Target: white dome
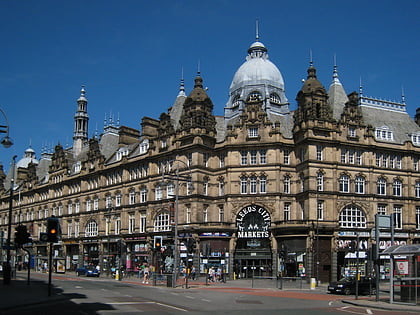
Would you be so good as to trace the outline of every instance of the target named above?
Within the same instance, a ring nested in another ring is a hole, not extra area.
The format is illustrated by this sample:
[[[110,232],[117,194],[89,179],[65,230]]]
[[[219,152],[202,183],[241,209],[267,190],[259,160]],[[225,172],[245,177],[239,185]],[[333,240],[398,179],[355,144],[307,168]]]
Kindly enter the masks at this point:
[[[29,148],[25,150],[25,152],[24,157],[17,162],[16,164],[16,168],[28,168],[28,165],[31,163],[35,164],[39,164],[39,162],[36,158],[35,155],[35,151],[31,148]]]
[[[284,90],[284,81],[282,76],[279,70],[270,60],[263,58],[251,58],[243,64],[240,67],[237,71],[234,76],[230,87],[230,91],[232,92],[241,87],[249,85],[267,84]]]

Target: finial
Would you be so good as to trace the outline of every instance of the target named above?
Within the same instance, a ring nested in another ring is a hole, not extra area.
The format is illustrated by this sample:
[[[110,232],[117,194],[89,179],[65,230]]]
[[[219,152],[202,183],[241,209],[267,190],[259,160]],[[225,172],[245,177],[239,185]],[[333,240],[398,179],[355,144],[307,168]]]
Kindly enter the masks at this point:
[[[81,88],[81,97],[85,97],[85,85],[82,85]]]
[[[256,41],[259,41],[259,22],[257,17],[256,22]]]
[[[336,58],[336,54],[334,54],[334,65],[333,74],[333,78],[338,78],[337,65]]]
[[[404,87],[403,86],[401,87],[402,91],[402,95],[401,100],[402,104],[406,105],[405,104],[405,96]]]
[[[199,76],[201,72],[200,73],[201,62],[202,61],[198,60],[197,73],[198,77]]]
[[[312,49],[310,49],[310,67],[313,67],[313,58]]]
[[[362,97],[363,96],[363,92],[362,79],[360,75],[359,90],[359,97]]]

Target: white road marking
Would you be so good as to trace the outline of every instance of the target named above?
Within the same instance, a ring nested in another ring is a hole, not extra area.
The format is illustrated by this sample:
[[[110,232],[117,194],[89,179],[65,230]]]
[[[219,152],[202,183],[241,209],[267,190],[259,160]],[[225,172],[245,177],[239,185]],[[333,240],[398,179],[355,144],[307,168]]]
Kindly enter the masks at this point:
[[[195,297],[191,296],[186,296],[188,295],[184,296],[189,299],[195,299]]]
[[[205,299],[201,299],[201,301],[207,302],[211,302],[211,300]]]
[[[142,302],[115,302],[105,303],[108,305],[134,305],[149,304],[153,304],[168,308],[175,309],[181,311],[188,312],[186,311],[188,310],[177,307],[162,303],[150,301],[146,301]]]
[[[80,289],[84,287],[81,286],[75,286],[76,289]]]
[[[373,312],[369,309],[367,308],[366,310],[367,314],[373,314]]]

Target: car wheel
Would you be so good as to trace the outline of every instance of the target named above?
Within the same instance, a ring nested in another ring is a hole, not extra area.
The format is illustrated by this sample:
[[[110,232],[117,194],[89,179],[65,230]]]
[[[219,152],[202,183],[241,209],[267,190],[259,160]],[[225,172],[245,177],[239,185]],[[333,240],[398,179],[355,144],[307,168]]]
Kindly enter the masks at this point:
[[[346,295],[350,295],[351,293],[351,292],[350,288],[345,288],[344,293]]]

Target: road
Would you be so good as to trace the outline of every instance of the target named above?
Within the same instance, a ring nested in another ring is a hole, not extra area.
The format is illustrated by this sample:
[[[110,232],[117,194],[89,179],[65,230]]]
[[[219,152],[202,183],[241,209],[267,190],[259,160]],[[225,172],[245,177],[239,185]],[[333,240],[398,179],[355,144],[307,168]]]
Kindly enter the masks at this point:
[[[142,284],[138,281],[119,281],[103,278],[91,278],[68,276],[63,277],[55,276],[53,280],[54,290],[54,295],[58,294],[61,298],[42,303],[13,309],[0,314],[110,314],[114,313],[123,314],[179,314],[183,313],[198,314],[239,314],[243,315],[252,314],[291,314],[295,315],[306,314],[388,314],[399,314],[395,311],[378,310],[347,305],[341,302],[342,297],[338,296],[299,290],[292,291],[274,290],[266,290],[247,288],[217,287],[201,287],[186,289],[180,288],[154,287]],[[45,275],[35,274],[34,277],[45,278]],[[408,312],[401,312],[402,315]]]

